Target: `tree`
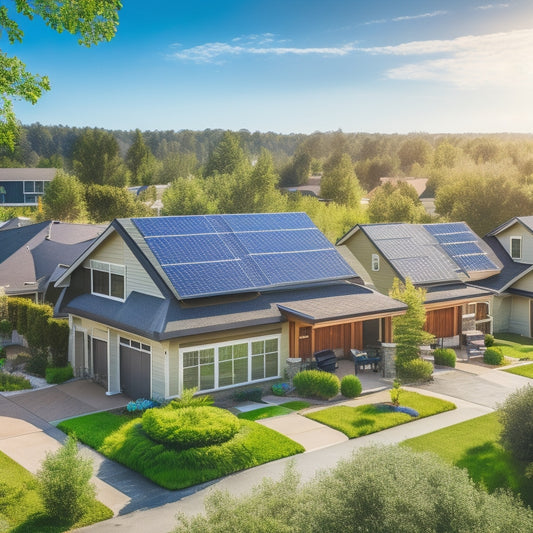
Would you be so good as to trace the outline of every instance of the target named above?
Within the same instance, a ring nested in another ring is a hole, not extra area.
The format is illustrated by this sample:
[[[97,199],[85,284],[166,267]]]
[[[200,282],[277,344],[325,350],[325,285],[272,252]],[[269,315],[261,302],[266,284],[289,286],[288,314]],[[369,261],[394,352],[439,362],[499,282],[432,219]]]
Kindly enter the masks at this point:
[[[164,158],[161,166],[156,172],[156,183],[169,183],[178,178],[186,178],[193,177],[197,173],[198,165],[198,161],[194,153],[188,153],[182,154],[175,151]]]
[[[377,188],[370,200],[368,208],[368,214],[370,222],[374,223],[387,222],[402,222],[415,223],[424,220],[427,216],[425,211],[415,189],[411,185],[406,182],[400,182],[395,185],[387,181],[385,184]]]
[[[243,149],[242,149],[238,135],[230,131],[225,131],[221,140],[211,154],[205,169],[205,176],[211,176],[215,174],[234,174],[242,171],[249,167],[249,163],[245,156]]]
[[[110,221],[115,218],[123,217],[144,216],[149,216],[152,214],[150,210],[136,199],[133,194],[124,188],[107,185],[89,185],[86,189],[85,195],[87,207],[90,219],[97,223]]]
[[[174,180],[168,189],[164,192],[162,200],[163,206],[162,215],[193,215],[206,214],[214,212],[214,202],[210,202],[204,187],[204,180],[197,178],[185,178],[181,177]]]
[[[41,495],[48,515],[52,517],[59,517],[69,523],[74,523],[83,515],[88,505],[95,500],[95,488],[91,481],[93,466],[92,460],[83,458],[78,454],[77,443],[75,439],[68,436],[65,445],[54,454],[48,453],[37,476]]]
[[[335,153],[325,166],[324,173],[321,180],[320,197],[329,199],[339,204],[346,205],[355,205],[359,204],[363,195],[363,191],[356,176],[350,156],[347,154],[342,154],[340,158],[332,159],[336,157]]]
[[[118,23],[118,12],[121,7],[121,0],[92,0],[88,2],[59,2],[55,0],[17,0],[14,5],[17,15],[10,13],[6,5],[0,6],[0,29],[6,34],[10,44],[23,42],[24,33],[14,17],[21,15],[29,19],[42,18],[47,26],[59,33],[66,31],[79,37],[79,43],[88,47],[110,39],[114,36]],[[23,62],[16,56],[10,56],[0,51],[0,70],[2,74],[0,81],[1,100],[0,109],[0,145],[5,145],[13,149],[18,130],[18,125],[12,107],[12,99],[22,99],[35,104],[44,92],[51,89],[48,77],[30,73]]]
[[[128,150],[125,160],[131,174],[133,184],[143,184],[147,185],[151,183],[154,171],[154,158],[149,148],[144,141],[143,135],[138,128],[135,132],[134,142]]]
[[[408,137],[401,145],[398,151],[398,156],[400,159],[402,171],[409,173],[413,164],[417,163],[422,166],[429,162],[433,152],[433,148],[429,142],[421,137]]]
[[[75,172],[82,183],[89,184],[124,186],[128,184],[128,171],[119,155],[119,146],[117,141],[111,133],[100,129],[87,129],[78,139],[75,144],[73,151],[73,164]]]
[[[503,445],[513,456],[522,461],[533,463],[533,386],[528,385],[510,394],[505,402],[500,406],[498,412],[500,421],[502,425],[502,430],[500,438]]]
[[[275,172],[271,153],[263,147],[259,156],[250,175],[250,186],[253,190],[253,212],[270,212],[283,211],[286,203],[286,199],[280,192],[277,187],[279,180],[279,175]]]
[[[56,175],[46,189],[43,198],[44,219],[50,219],[71,222],[81,219],[86,215],[85,192],[84,187],[78,179],[74,176],[69,175],[62,171],[58,171]]]

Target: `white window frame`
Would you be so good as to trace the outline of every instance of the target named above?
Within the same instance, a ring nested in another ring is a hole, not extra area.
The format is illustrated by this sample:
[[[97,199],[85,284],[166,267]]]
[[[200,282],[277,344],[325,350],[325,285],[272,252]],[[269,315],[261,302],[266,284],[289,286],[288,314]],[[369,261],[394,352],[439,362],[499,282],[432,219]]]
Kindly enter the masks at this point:
[[[379,254],[372,254],[371,257],[371,267],[372,271],[376,272],[380,270],[380,258]]]
[[[522,240],[522,236],[511,236],[510,239],[510,244],[509,255],[510,255],[512,259],[522,259],[523,257],[523,253],[522,244],[523,244]],[[513,252],[513,243],[514,241],[518,241],[519,245],[519,255],[514,257]]]
[[[281,360],[281,334],[277,334],[241,339],[235,339],[230,341],[185,347],[179,349],[179,385],[180,395],[184,388],[183,379],[183,357],[186,352],[214,349],[214,389],[203,389],[199,392],[203,393],[240,387],[253,383],[258,383],[272,380],[280,377],[281,368],[280,358]],[[229,346],[248,343],[248,371],[247,381],[220,387],[218,386],[219,382],[219,348]],[[252,380],[252,342],[265,341],[277,339],[277,369],[278,375],[259,379]]]
[[[126,288],[126,266],[98,260],[90,259],[91,283],[91,294],[116,301],[124,302],[127,293]],[[106,294],[94,291],[93,274],[94,270],[101,272],[107,272],[109,276],[109,294]],[[111,289],[111,274],[120,275],[123,277],[123,296],[122,298],[110,295]]]

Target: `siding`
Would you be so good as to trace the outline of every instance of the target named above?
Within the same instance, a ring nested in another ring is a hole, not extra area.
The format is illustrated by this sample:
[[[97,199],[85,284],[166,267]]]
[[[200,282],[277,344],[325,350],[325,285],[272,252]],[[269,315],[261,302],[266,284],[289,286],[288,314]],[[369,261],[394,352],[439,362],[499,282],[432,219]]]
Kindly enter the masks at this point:
[[[526,336],[530,336],[529,319],[529,304],[530,300],[527,298],[517,296],[513,296],[512,299],[511,312],[509,318],[509,332],[520,334]]]
[[[533,264],[533,236],[530,231],[526,229],[521,223],[515,223],[514,225],[498,234],[496,237],[510,256],[511,255],[510,246],[510,237],[522,237],[522,258],[515,261],[531,264]]]
[[[533,272],[530,272],[513,284],[512,287],[514,289],[525,290],[523,291],[533,292]]]
[[[398,275],[384,257],[380,254],[378,250],[360,229],[343,245],[354,255],[361,264],[371,278],[376,289],[383,294],[388,295],[389,291],[392,287],[394,277],[398,277]],[[377,254],[380,258],[380,271],[372,271],[372,254]]]
[[[497,296],[493,300],[493,306],[492,310],[493,316],[493,329],[495,333],[502,332],[509,332],[509,320],[511,311],[512,297],[506,296],[501,297]]]

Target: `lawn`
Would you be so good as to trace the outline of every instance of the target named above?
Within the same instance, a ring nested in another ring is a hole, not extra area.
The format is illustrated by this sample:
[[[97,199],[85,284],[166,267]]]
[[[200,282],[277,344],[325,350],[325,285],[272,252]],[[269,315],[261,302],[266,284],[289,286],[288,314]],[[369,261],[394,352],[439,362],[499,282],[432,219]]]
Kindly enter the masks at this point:
[[[355,438],[373,433],[415,420],[450,410],[455,409],[455,405],[451,402],[409,391],[402,391],[400,398],[401,406],[412,408],[418,412],[419,416],[415,418],[406,413],[382,411],[379,404],[371,404],[354,407],[344,406],[336,406],[306,414],[307,417],[340,431],[350,438]]]
[[[0,452],[0,470],[2,474],[0,482],[0,531],[10,531],[18,533],[32,533],[37,531],[43,533],[58,533],[89,525],[113,517],[112,511],[100,502],[96,502],[86,510],[84,517],[75,524],[67,524],[59,522],[56,517],[49,517],[45,512],[37,487],[37,482],[33,475],[8,457]]]
[[[496,335],[494,346],[501,348],[505,357],[510,357],[518,359],[529,359],[533,360],[533,339],[514,334],[506,333],[500,333]]]
[[[301,401],[293,401],[278,405],[273,405],[237,414],[238,418],[253,421],[282,415],[289,414],[304,408],[309,407],[310,403]]]
[[[106,456],[140,473],[165,488],[172,490],[180,489],[222,477],[231,473],[303,452],[304,448],[290,439],[272,430],[252,421],[240,420],[241,427],[236,436],[222,444],[184,450],[177,450],[152,441],[143,431],[140,418],[109,413],[98,413],[61,422],[57,427],[68,434],[75,434],[78,439]]]
[[[533,379],[533,364],[526,364],[528,365],[523,365],[517,366],[513,368],[506,369],[503,371],[510,373]]]
[[[518,462],[507,452],[503,448],[498,441],[501,430],[497,412],[495,412],[467,421],[418,437],[406,440],[401,444],[417,451],[432,451],[446,461],[459,467],[467,469],[471,478],[482,485],[490,492],[500,488],[509,489],[515,493],[520,494],[523,501],[533,507],[533,479],[527,479],[524,475],[525,463]]]

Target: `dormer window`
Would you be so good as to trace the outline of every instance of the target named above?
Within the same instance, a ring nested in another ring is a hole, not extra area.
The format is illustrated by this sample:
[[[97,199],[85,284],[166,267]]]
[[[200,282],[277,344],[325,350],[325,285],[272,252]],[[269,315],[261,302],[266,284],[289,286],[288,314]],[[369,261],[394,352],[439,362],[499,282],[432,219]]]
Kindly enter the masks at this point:
[[[372,254],[371,261],[371,265],[372,271],[379,271],[380,269],[380,258],[378,254]]]
[[[521,236],[518,236],[514,237],[510,237],[510,247],[511,257],[514,259],[522,259],[522,238]]]
[[[93,294],[123,301],[125,297],[125,266],[94,260],[90,260],[91,278],[91,293]]]

